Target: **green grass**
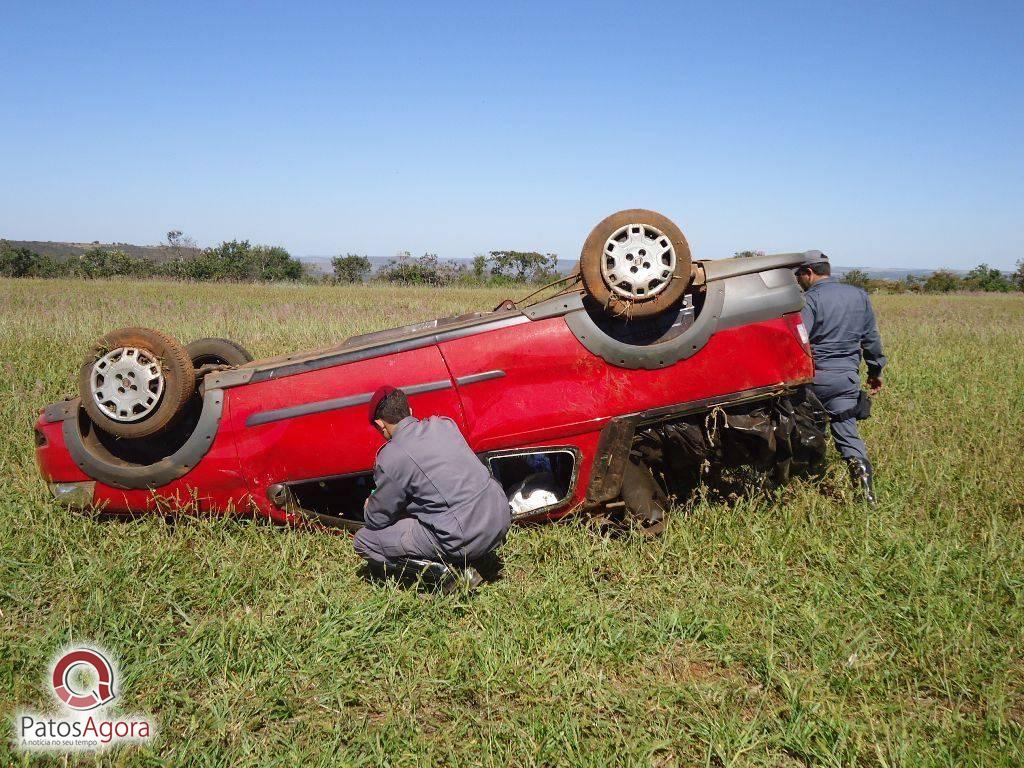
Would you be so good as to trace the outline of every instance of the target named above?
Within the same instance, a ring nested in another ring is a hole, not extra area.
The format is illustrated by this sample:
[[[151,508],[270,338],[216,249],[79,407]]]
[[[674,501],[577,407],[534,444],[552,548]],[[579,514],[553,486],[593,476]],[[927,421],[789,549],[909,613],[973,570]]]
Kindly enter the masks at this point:
[[[3,415],[0,498],[0,763],[29,763],[8,742],[13,708],[52,708],[43,680],[54,651],[70,641],[94,641],[115,653],[121,665],[121,711],[153,713],[161,736],[149,745],[71,761],[117,765],[433,765],[638,764],[673,765],[1020,765],[1024,760],[1024,469],[1024,297],[878,297],[876,305],[891,364],[875,417],[863,427],[878,470],[879,509],[852,504],[837,464],[820,487],[797,483],[776,502],[748,499],[731,506],[696,500],[677,511],[664,538],[604,538],[578,522],[513,530],[505,551],[506,577],[472,594],[445,597],[365,583],[347,538],[227,520],[100,522],[69,513],[50,501],[33,465],[31,427],[39,407],[72,392],[76,364],[92,338],[115,326],[142,324],[163,328],[185,340],[212,334],[233,337],[261,356],[327,345],[350,334],[498,303],[498,291],[2,281],[0,285],[0,411]]]

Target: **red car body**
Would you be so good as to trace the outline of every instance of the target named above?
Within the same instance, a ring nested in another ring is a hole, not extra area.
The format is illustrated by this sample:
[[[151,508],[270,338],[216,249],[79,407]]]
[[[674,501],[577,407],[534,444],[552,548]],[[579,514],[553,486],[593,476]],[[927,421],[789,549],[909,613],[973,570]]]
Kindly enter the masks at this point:
[[[294,522],[304,516],[280,494],[282,485],[364,476],[371,470],[382,439],[368,421],[366,407],[370,393],[385,382],[405,389],[416,415],[440,414],[455,419],[472,448],[484,458],[530,449],[561,448],[575,457],[568,489],[559,502],[523,519],[549,519],[608,500],[601,486],[612,459],[606,444],[609,424],[625,416],[640,420],[773,396],[811,381],[814,371],[799,313],[802,300],[790,270],[800,254],[702,263],[690,325],[665,342],[636,345],[596,338],[602,333],[580,293],[560,296],[527,309],[507,308],[357,337],[321,352],[275,358],[208,375],[204,383],[202,414],[190,435],[165,458],[142,465],[118,455],[117,447],[100,441],[75,399],[47,406],[36,423],[37,459],[42,476],[56,489],[79,489],[75,500],[114,512],[167,509],[190,504],[206,511],[252,511],[280,522]],[[634,355],[616,358],[622,348]]]

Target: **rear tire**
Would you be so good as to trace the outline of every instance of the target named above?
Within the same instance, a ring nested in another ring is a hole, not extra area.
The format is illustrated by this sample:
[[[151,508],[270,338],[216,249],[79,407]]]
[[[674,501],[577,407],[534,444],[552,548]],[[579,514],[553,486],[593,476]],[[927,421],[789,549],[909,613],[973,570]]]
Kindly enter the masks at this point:
[[[188,354],[183,346],[171,336],[153,329],[130,327],[111,331],[96,342],[80,369],[79,386],[82,406],[96,427],[116,437],[133,439],[152,436],[165,430],[179,418],[195,389],[195,372]]]
[[[197,369],[205,365],[221,365],[240,366],[250,362],[254,359],[250,352],[241,345],[231,340],[223,338],[208,337],[196,340],[186,345],[185,349],[191,359],[193,367]]]
[[[643,209],[631,209],[612,214],[593,228],[581,251],[580,268],[585,290],[593,300],[612,316],[647,317],[659,314],[678,302],[684,294],[691,280],[691,253],[684,235],[674,223],[659,213]]]

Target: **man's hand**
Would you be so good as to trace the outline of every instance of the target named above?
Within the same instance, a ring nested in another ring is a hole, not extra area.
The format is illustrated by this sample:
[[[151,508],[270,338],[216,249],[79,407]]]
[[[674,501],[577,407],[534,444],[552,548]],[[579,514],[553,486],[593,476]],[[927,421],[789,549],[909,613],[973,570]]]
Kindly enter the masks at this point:
[[[868,376],[867,380],[870,395],[875,396],[882,390],[883,384],[881,377],[874,377]]]

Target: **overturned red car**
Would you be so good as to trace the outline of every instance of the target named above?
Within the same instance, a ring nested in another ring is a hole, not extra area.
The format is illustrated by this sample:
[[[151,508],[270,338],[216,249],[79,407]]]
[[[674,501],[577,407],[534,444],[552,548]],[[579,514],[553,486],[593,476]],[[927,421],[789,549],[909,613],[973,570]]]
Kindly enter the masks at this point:
[[[579,269],[555,296],[527,305],[505,302],[493,311],[446,318],[349,338],[327,349],[253,361],[240,345],[226,340],[206,339],[184,346],[160,332],[132,327],[109,333],[91,350],[80,371],[79,396],[44,408],[36,425],[36,454],[40,470],[55,496],[74,506],[117,512],[190,509],[263,515],[281,522],[352,528],[360,526],[363,502],[372,489],[372,466],[382,438],[367,421],[366,405],[377,386],[390,383],[405,390],[417,415],[441,414],[456,420],[470,444],[506,489],[516,520],[552,519],[574,512],[596,513],[658,531],[673,498],[683,498],[702,480],[729,467],[752,466],[779,481],[818,464],[823,458],[825,415],[807,386],[814,374],[806,332],[800,320],[802,296],[792,272],[802,253],[692,262],[685,238],[673,222],[651,211],[629,209],[602,220],[585,243]]]

